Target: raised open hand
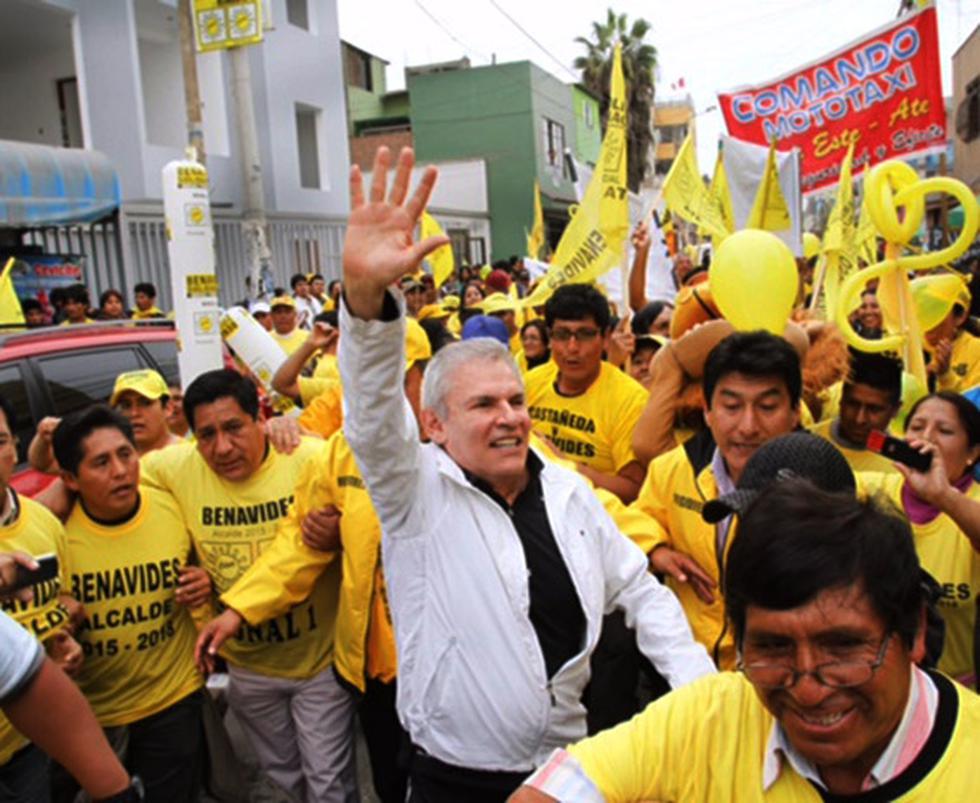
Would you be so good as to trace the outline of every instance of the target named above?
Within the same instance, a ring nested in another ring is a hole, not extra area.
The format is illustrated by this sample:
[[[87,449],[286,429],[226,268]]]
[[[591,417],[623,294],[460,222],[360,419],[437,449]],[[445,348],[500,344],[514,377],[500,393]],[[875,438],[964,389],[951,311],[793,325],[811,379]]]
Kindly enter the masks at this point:
[[[414,272],[425,256],[450,241],[444,236],[430,237],[418,243],[413,242],[413,231],[427,203],[437,176],[437,170],[432,165],[426,168],[414,193],[407,199],[414,154],[410,148],[403,148],[399,156],[391,189],[386,200],[385,194],[391,158],[388,148],[382,147],[376,152],[369,198],[365,199],[362,173],[357,165],[352,166],[350,184],[352,210],[348,221],[343,254],[344,286],[346,299],[351,310],[358,317],[370,319],[380,314],[385,288],[406,274]]]

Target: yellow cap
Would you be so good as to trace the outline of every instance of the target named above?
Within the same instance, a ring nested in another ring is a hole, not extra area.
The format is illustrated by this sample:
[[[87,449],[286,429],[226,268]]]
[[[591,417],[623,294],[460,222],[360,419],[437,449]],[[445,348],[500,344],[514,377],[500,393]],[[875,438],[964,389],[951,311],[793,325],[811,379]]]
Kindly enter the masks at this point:
[[[804,232],[802,237],[803,255],[806,261],[819,255],[822,247],[821,239],[815,234],[811,232]]]
[[[450,312],[458,310],[461,303],[459,296],[450,294],[444,297],[441,303],[442,308]]]
[[[422,321],[428,319],[435,319],[448,317],[449,311],[445,310],[441,304],[429,304],[422,307],[417,314],[417,320]]]
[[[127,391],[133,391],[145,398],[153,400],[169,395],[169,389],[164,379],[157,371],[145,369],[121,373],[116,379],[110,400],[110,406],[114,406],[117,402],[120,395]]]
[[[481,302],[475,306],[481,310],[484,314],[490,315],[505,312],[516,312],[517,308],[516,302],[511,298],[501,293],[492,293]]]
[[[296,306],[295,301],[292,296],[284,295],[273,297],[269,303],[271,308],[273,309],[278,306],[287,306],[295,309]]]
[[[948,316],[954,305],[958,304],[968,310],[971,302],[971,294],[963,278],[953,273],[943,273],[917,278],[910,283],[917,314],[923,332],[927,332],[935,327]]]
[[[479,275],[481,280],[485,280],[489,276],[492,271],[492,267],[489,265],[483,265],[479,271]]]
[[[417,321],[411,318],[406,318],[406,334],[405,347],[406,365],[405,370],[407,371],[418,361],[431,359],[432,355],[430,342],[424,330]]]

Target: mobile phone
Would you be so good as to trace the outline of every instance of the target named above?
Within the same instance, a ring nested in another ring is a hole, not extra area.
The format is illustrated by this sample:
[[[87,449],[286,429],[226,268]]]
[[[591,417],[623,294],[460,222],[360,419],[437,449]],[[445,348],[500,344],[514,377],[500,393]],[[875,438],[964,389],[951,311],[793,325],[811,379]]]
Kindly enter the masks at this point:
[[[58,560],[56,553],[49,553],[33,557],[38,565],[38,569],[32,570],[22,565],[18,564],[16,568],[16,576],[13,585],[4,591],[7,593],[33,586],[41,582],[57,578],[59,569]]]
[[[931,466],[932,458],[932,453],[923,453],[916,450],[903,440],[890,436],[883,432],[875,430],[869,434],[866,445],[868,449],[892,460],[903,464],[916,471],[923,473],[927,472]]]

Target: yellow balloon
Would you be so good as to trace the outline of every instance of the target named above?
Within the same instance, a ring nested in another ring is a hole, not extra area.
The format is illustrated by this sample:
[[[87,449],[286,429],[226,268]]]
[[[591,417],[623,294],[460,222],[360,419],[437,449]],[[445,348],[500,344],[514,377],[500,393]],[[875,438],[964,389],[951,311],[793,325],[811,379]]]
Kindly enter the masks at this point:
[[[803,254],[805,259],[809,260],[819,255],[822,247],[821,239],[815,234],[811,232],[804,232],[802,238]]]
[[[772,233],[755,229],[745,229],[727,236],[714,253],[709,270],[709,278],[713,299],[724,317],[738,330],[745,331],[763,329],[782,336],[797,296],[799,279],[794,257],[788,246]]]

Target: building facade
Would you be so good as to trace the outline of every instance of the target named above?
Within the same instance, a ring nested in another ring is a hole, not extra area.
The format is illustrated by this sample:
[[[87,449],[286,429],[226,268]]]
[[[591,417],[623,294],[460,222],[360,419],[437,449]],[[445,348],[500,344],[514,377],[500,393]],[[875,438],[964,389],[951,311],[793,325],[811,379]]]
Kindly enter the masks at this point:
[[[0,101],[7,112],[0,118],[0,139],[99,150],[110,159],[120,178],[123,201],[119,223],[125,267],[113,280],[124,292],[139,280],[154,280],[169,304],[169,284],[162,216],[162,167],[183,155],[188,136],[177,0],[9,0],[0,5]],[[284,283],[295,270],[318,270],[330,276],[339,275],[344,220],[348,209],[348,129],[335,0],[269,0],[262,5],[270,12],[264,42],[247,48],[275,280]],[[214,51],[193,57],[203,109],[203,135],[217,237],[219,282],[223,302],[244,296],[244,249],[238,230],[245,199],[241,148],[229,54]]]

